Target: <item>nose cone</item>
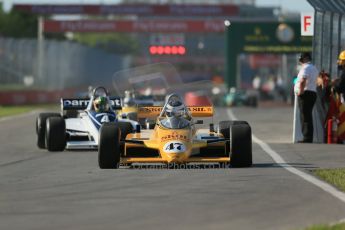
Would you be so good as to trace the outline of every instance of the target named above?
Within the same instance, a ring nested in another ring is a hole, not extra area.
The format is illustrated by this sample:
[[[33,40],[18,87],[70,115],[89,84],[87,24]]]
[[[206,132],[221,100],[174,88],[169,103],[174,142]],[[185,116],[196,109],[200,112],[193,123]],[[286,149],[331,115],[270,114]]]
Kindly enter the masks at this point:
[[[168,160],[167,158],[168,163],[177,162],[183,162],[188,158],[188,154],[186,153],[169,153],[167,154],[168,158]]]
[[[171,142],[167,142],[163,147],[162,151],[166,157],[166,160],[169,162],[167,163],[174,162],[181,162],[185,161],[188,158],[190,150],[188,149],[186,143],[185,143],[178,141],[169,141]]]

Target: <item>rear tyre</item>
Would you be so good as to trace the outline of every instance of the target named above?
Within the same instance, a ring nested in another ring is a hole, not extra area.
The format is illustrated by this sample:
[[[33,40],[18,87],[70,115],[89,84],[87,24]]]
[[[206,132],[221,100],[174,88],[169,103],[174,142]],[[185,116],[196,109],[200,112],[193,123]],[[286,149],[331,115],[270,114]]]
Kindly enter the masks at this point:
[[[254,97],[253,96],[251,105],[253,108],[257,108],[258,106],[258,102],[257,97]]]
[[[133,133],[133,127],[131,123],[129,122],[117,122],[118,126],[121,132],[120,135],[120,152],[122,156],[124,156],[124,152],[125,142],[126,137],[129,133]]]
[[[79,114],[79,111],[77,110],[68,110],[66,111],[65,112],[65,118],[77,118]]]
[[[46,136],[45,134],[46,140],[46,146],[48,151],[62,151],[65,149],[66,143],[66,131],[65,120],[61,117],[49,117],[46,121]]]
[[[235,120],[233,121],[227,120],[229,121],[220,121],[219,124],[219,131],[226,139],[230,138],[230,130],[231,126],[241,124],[248,124],[248,122],[244,121]]]
[[[230,160],[230,165],[233,167],[248,167],[252,166],[252,140],[251,127],[247,124],[241,123],[243,124],[236,124],[232,125],[230,129],[231,134],[230,143],[231,147]]]
[[[118,127],[121,131],[121,140],[125,140],[127,135],[130,133],[133,133],[133,127],[131,123],[129,122],[118,122]]]
[[[36,128],[37,140],[37,144],[38,148],[43,149],[47,148],[46,147],[45,141],[46,123],[47,118],[52,117],[60,117],[60,114],[56,113],[40,113],[36,119]]]
[[[127,118],[130,120],[137,121],[138,119],[138,117],[137,112],[129,112],[131,113],[127,113]]]
[[[249,124],[245,121],[234,120],[232,121],[220,121],[219,124],[219,133],[221,133],[224,137],[225,139],[229,139],[230,137],[230,130],[233,125],[244,124]],[[226,142],[226,153],[229,153],[230,151],[230,143],[228,142]]]
[[[119,124],[111,123],[106,123],[101,126],[100,131],[99,140],[98,155],[98,159],[99,167],[102,169],[114,169],[119,167],[120,159],[120,129],[118,125]]]

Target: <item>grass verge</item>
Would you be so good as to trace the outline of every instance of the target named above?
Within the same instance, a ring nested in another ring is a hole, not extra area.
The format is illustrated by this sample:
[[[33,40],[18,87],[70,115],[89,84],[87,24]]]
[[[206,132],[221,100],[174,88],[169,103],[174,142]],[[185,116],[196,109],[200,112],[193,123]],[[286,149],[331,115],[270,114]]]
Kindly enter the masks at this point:
[[[314,174],[320,178],[333,185],[342,191],[345,192],[345,168],[338,168],[336,169],[318,169],[313,171]]]
[[[345,230],[345,223],[339,223],[341,224],[331,225],[317,225],[306,228],[305,230]]]
[[[336,169],[321,169],[313,170],[312,172],[317,176],[328,183],[333,185],[339,189],[340,190],[345,192],[345,168],[338,168]],[[315,225],[307,228],[304,230],[345,230],[345,223],[338,223],[340,224],[330,225]]]
[[[14,106],[0,106],[0,117],[4,117],[9,116],[21,114],[29,112],[33,110],[39,109],[56,110],[58,107],[56,105],[52,105],[48,104],[50,105],[32,105]]]

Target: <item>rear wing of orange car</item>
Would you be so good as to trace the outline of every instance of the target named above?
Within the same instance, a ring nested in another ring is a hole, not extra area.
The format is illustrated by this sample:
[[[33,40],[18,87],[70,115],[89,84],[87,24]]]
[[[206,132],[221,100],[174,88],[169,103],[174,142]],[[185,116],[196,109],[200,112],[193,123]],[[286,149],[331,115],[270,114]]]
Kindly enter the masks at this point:
[[[213,106],[189,106],[187,107],[192,117],[212,117],[213,115]],[[138,110],[138,118],[156,118],[161,112],[163,108],[164,107],[156,106],[149,106],[147,107],[139,107]]]

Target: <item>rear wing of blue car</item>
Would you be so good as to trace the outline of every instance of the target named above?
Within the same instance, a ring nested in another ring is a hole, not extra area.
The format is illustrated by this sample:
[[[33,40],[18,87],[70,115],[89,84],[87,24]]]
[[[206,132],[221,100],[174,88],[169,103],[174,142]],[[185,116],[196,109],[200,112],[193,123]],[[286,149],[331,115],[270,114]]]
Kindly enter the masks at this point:
[[[62,97],[61,102],[61,107],[63,111],[70,110],[85,110],[90,102],[90,99],[74,99],[72,98],[64,99]],[[113,110],[121,110],[122,108],[121,98],[119,97],[109,97],[111,105]]]

